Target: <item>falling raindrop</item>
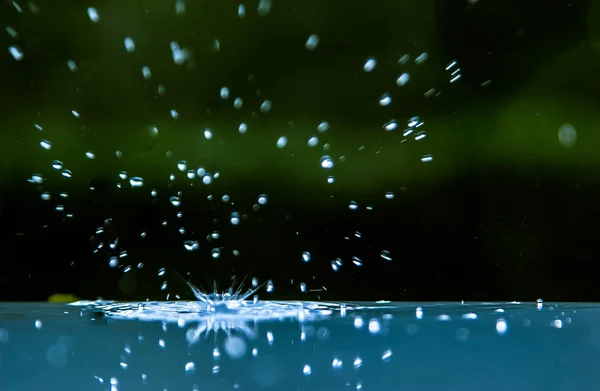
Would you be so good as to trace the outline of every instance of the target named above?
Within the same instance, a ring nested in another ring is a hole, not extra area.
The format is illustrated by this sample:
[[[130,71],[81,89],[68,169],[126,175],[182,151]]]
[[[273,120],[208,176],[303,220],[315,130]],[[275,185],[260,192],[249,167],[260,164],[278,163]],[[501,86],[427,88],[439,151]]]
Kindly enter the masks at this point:
[[[333,168],[334,164],[333,160],[332,159],[329,155],[325,155],[321,158],[320,163],[321,167],[325,169],[329,169]]]
[[[50,141],[46,140],[42,140],[40,141],[40,145],[43,149],[48,150],[50,150],[52,147],[52,145]]]
[[[323,133],[329,130],[329,123],[327,122],[321,122],[317,127],[318,132]]]
[[[392,261],[392,257],[390,251],[386,250],[382,250],[380,257],[385,260],[388,261]]]
[[[226,87],[222,87],[220,90],[220,95],[221,99],[225,100],[229,98],[229,89]]]
[[[264,100],[260,107],[261,112],[266,113],[267,113],[271,110],[272,106],[272,102],[269,100]]]
[[[370,58],[368,59],[367,59],[363,66],[363,70],[366,72],[371,72],[376,66],[377,62],[375,58]]]
[[[258,204],[261,205],[266,205],[267,203],[267,195],[265,194],[260,194],[258,198]]]
[[[99,15],[96,9],[92,7],[91,7],[87,9],[88,16],[91,21],[95,23],[97,23],[99,20]]]
[[[199,249],[199,243],[196,241],[191,240],[187,240],[185,241],[184,242],[184,248],[188,251],[195,251]]]
[[[143,185],[143,178],[141,177],[131,177],[129,181],[131,186],[131,187],[135,188],[142,187]]]
[[[272,5],[272,0],[260,0],[257,9],[259,15],[262,16],[266,16],[270,13]],[[238,11],[239,13],[239,8]]]
[[[305,262],[309,262],[311,259],[311,253],[306,251],[302,253],[302,260]]]
[[[387,106],[391,104],[392,103],[392,99],[390,95],[387,93],[386,93],[382,95],[379,100],[379,104],[382,106]]]
[[[135,44],[132,38],[130,37],[126,37],[124,40],[124,45],[127,52],[131,53],[135,51]]]
[[[281,136],[277,141],[276,146],[281,149],[285,147],[286,146],[288,141],[286,137],[285,136]]]
[[[310,35],[307,40],[305,45],[308,50],[311,51],[315,50],[317,46],[319,43],[319,38],[318,36],[313,34],[314,35]]]
[[[397,78],[396,83],[399,86],[404,86],[408,83],[410,79],[410,75],[407,73],[403,73]]]

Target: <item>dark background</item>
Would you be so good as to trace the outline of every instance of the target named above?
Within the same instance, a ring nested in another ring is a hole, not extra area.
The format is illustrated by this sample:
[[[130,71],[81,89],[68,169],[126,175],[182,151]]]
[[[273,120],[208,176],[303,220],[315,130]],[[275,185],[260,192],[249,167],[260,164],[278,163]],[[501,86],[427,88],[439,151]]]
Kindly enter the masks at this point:
[[[238,17],[235,3],[187,0],[184,16],[175,13],[175,2],[98,2],[99,23],[90,22],[84,3],[67,1],[0,3],[0,24],[19,32],[16,38],[5,32],[0,38],[3,48],[16,45],[25,55],[19,62],[7,50],[0,60],[0,233],[0,300],[45,300],[53,293],[70,293],[79,297],[129,300],[191,298],[178,273],[209,289],[215,280],[221,290],[246,277],[275,283],[274,293],[260,292],[262,298],[344,300],[521,300],[600,301],[596,280],[600,212],[598,111],[600,55],[595,27],[599,10],[594,0],[377,1],[373,2],[273,0],[269,15],[259,15],[256,1],[247,2],[245,18]],[[221,175],[209,185],[188,178],[176,168],[179,160]],[[402,135],[407,120],[418,115],[428,136],[420,141]],[[172,40],[191,52],[184,65],[175,65],[168,45]],[[574,146],[561,143],[557,133],[563,124],[571,124],[578,134]],[[145,178],[143,187],[133,188],[117,175],[122,171]],[[463,76],[454,84],[445,66],[456,60]],[[67,179],[51,167],[52,160],[60,160],[74,175]],[[318,34],[321,42],[313,52],[304,48],[308,35]],[[336,161],[333,170],[323,170],[318,162],[325,153]],[[394,81],[403,71],[412,75],[408,85],[399,88]],[[378,59],[376,68],[367,74],[361,67],[369,56]],[[137,43],[134,53],[127,53],[122,40],[129,35]],[[200,248],[192,253],[184,249],[183,240],[198,240]],[[377,103],[383,93],[390,93],[394,102],[386,108]],[[387,133],[381,126],[394,118],[400,129]],[[232,226],[228,220],[233,211],[244,216],[240,225]],[[268,204],[254,212],[259,194],[268,194]],[[232,97],[222,101],[218,92],[223,85],[230,87]],[[270,113],[258,110],[264,98],[274,102]],[[145,64],[152,69],[152,78],[145,81],[140,70]],[[237,96],[244,98],[244,108],[234,110],[232,100]],[[180,191],[182,203],[177,209],[168,200]],[[321,135],[316,128],[321,121],[329,121],[330,129]],[[288,137],[288,145],[280,150],[275,144],[280,135]],[[121,254],[119,267],[110,268],[109,258]],[[309,149],[307,139],[316,134],[320,145]],[[413,60],[424,51],[430,56],[422,65]],[[342,268],[334,273],[330,261],[341,258]],[[248,123],[248,132],[242,136],[237,130],[240,122]],[[41,184],[27,182],[36,173],[45,178]],[[53,142],[50,151],[40,148],[42,138]],[[211,128],[215,137],[206,141],[202,131]],[[302,262],[302,251],[313,254],[310,263]],[[391,252],[392,262],[380,258],[383,250]],[[397,62],[406,53],[412,57],[406,65]],[[299,283],[304,281],[311,292],[300,293]],[[353,255],[363,260],[362,268],[352,264]],[[210,257],[215,247],[222,253],[218,260]],[[78,71],[69,71],[68,60],[76,62]],[[432,154],[432,162],[421,163],[421,156]],[[97,155],[93,161],[84,156],[89,149]],[[170,118],[170,109],[178,110],[179,119]],[[159,83],[166,87],[164,96],[157,92]],[[216,230],[220,239],[206,238]],[[424,96],[433,87],[438,95]]]

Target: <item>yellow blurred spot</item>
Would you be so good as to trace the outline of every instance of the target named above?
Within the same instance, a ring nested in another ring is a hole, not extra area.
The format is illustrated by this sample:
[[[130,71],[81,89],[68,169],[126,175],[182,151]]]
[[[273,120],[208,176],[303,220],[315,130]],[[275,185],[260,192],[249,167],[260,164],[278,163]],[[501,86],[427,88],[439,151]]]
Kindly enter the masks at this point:
[[[82,300],[76,296],[72,294],[64,293],[57,293],[52,295],[48,298],[48,302],[59,303],[68,303],[77,301]]]

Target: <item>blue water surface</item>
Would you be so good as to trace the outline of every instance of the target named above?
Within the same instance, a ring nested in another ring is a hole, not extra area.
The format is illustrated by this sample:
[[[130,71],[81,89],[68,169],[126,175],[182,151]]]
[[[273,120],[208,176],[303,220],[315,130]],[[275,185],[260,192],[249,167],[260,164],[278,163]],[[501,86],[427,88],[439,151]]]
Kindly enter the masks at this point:
[[[44,303],[0,303],[0,390],[21,391],[46,390],[122,390],[362,390],[483,390],[490,391],[545,390],[600,390],[600,305],[567,303],[352,303],[266,302],[238,301],[215,306],[201,302],[79,302],[68,305]]]

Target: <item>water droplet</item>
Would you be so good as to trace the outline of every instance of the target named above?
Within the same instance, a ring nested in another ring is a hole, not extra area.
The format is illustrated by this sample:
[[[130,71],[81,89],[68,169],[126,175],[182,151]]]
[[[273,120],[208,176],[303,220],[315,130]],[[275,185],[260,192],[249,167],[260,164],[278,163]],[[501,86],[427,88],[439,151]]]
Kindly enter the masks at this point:
[[[143,185],[143,178],[141,177],[131,177],[129,181],[130,182],[130,186],[134,188],[142,187]]]
[[[151,78],[151,71],[149,67],[147,66],[143,66],[142,68],[142,72],[143,78],[147,80]]]
[[[358,205],[357,202],[353,201],[352,200],[349,204],[349,209],[352,210],[356,210],[358,209]]]
[[[179,207],[181,205],[181,201],[180,197],[176,196],[171,196],[170,199],[171,204],[176,207]]]
[[[266,113],[267,113],[271,110],[272,106],[272,102],[270,100],[267,100],[263,101],[260,107],[261,112]]]
[[[54,160],[52,163],[52,168],[56,170],[61,170],[63,167],[63,163],[59,160]]]
[[[99,20],[99,15],[97,11],[94,7],[90,7],[87,9],[87,13],[89,18],[92,22],[97,23]]]
[[[337,358],[334,358],[333,362],[332,360],[332,368],[335,369],[339,369],[343,367],[343,361]]]
[[[132,38],[130,37],[126,37],[124,40],[124,45],[126,49],[127,52],[131,53],[135,51],[135,44]]]
[[[67,169],[63,169],[61,173],[62,176],[66,178],[70,178],[72,177],[72,173],[71,171]]]
[[[268,280],[266,287],[266,291],[269,293],[272,293],[274,290],[274,284],[272,280]]]
[[[332,159],[329,155],[324,155],[321,159],[320,161],[321,167],[325,169],[329,169],[333,168],[334,164],[333,160]]]
[[[284,148],[287,144],[288,140],[287,139],[285,136],[281,136],[277,141],[277,143],[276,144],[279,149]]]
[[[185,241],[184,242],[184,248],[188,251],[195,251],[199,249],[199,243],[196,241],[191,240],[187,240]]]
[[[303,374],[306,376],[310,375],[312,373],[312,369],[311,369],[310,365],[305,365],[303,368]]]
[[[266,16],[270,13],[272,5],[272,0],[260,0],[257,9],[259,15],[262,16]]]
[[[421,121],[419,116],[413,116],[408,120],[407,125],[409,128],[413,128],[421,125]]]
[[[310,147],[314,147],[318,145],[319,140],[315,135],[308,140],[307,145]]]
[[[16,61],[20,61],[24,58],[24,54],[22,52],[18,47],[14,46],[9,46],[9,52],[13,57]]]
[[[92,151],[87,151],[85,154],[85,155],[87,158],[92,160],[95,159],[96,156],[95,155]]]
[[[213,248],[211,252],[211,256],[213,259],[217,259],[219,258],[221,254],[221,250],[218,248]]]
[[[385,198],[391,200],[392,198],[393,200],[395,196],[393,192],[386,192],[385,194]]]
[[[415,64],[419,65],[424,63],[429,57],[428,53],[424,52],[415,59]]]
[[[44,178],[40,175],[42,174],[33,174],[31,178],[27,181],[31,183],[41,184],[44,180]]]
[[[184,1],[182,0],[177,0],[175,4],[175,11],[176,15],[180,16],[185,15],[186,10]],[[187,368],[187,364],[186,363],[186,368]],[[192,365],[194,364],[192,363],[191,363]],[[187,373],[187,369],[186,370]]]
[[[205,129],[204,133],[204,137],[208,140],[212,139],[213,135],[212,131],[211,130],[211,129],[206,128],[208,129]]]
[[[229,357],[233,359],[237,359],[241,358],[245,355],[247,348],[246,342],[242,338],[233,335],[229,335],[224,342],[223,346],[225,351]]]
[[[410,56],[408,54],[404,54],[398,61],[398,64],[401,65],[406,65],[410,60]]]
[[[111,256],[109,260],[109,266],[113,268],[117,267],[119,264],[119,258],[116,256]]]
[[[6,28],[7,33],[12,37],[10,38],[18,38],[18,33],[12,27],[8,26]]]
[[[44,149],[46,150],[50,150],[52,146],[51,142],[47,140],[41,140],[40,142],[40,146]]]
[[[306,251],[302,253],[302,260],[305,262],[309,262],[311,259],[311,253]]]
[[[242,4],[241,3],[238,7],[238,17],[242,19],[245,17],[245,6]]]
[[[382,251],[380,255],[381,258],[387,261],[392,261],[392,259],[391,252],[387,250],[382,250]]]
[[[410,75],[407,73],[403,73],[397,78],[396,83],[399,86],[404,86],[408,83],[410,79]]]
[[[317,127],[317,131],[321,133],[323,133],[329,130],[329,123],[327,122],[321,122]]]
[[[77,67],[76,63],[72,60],[68,60],[67,63],[67,65],[70,71],[73,72],[77,71]]]
[[[186,171],[187,169],[187,162],[184,160],[177,162],[177,168],[182,172]]]
[[[220,90],[220,95],[221,99],[225,100],[229,98],[229,91],[228,87],[222,87]]]
[[[379,104],[382,106],[387,106],[391,104],[392,103],[392,99],[390,95],[387,93],[386,93],[382,95],[379,100]]]
[[[371,57],[372,58],[368,58],[363,66],[363,70],[366,72],[370,72],[375,68],[377,63],[376,59]]]
[[[332,269],[334,272],[338,272],[343,264],[342,260],[339,258],[335,259],[337,260],[332,260],[330,264],[331,264]]]
[[[508,329],[508,325],[505,319],[501,318],[496,321],[496,331],[498,335],[503,335],[507,333]]]
[[[267,195],[265,194],[260,194],[258,198],[258,204],[261,205],[266,205],[267,203]]]
[[[565,123],[560,126],[558,132],[558,136],[560,144],[564,147],[567,148],[574,146],[577,140],[577,133],[575,127],[569,123]]]
[[[396,121],[394,120],[392,120],[384,124],[384,129],[387,131],[393,131],[397,129],[398,125]]]
[[[387,350],[383,353],[382,357],[382,361],[387,362],[391,360],[392,355],[392,351],[391,350]]]
[[[307,40],[305,45],[307,50],[311,51],[315,50],[317,46],[319,43],[319,38],[318,36],[313,34],[314,35],[310,35]]]
[[[204,175],[202,179],[203,184],[208,185],[212,183],[213,177],[208,173]]]
[[[196,368],[194,362],[189,362],[185,364],[185,370],[186,374],[190,374],[194,373],[194,372]]]
[[[426,133],[423,131],[419,131],[421,132],[416,133],[414,139],[417,141],[424,139],[426,137]]]
[[[242,123],[241,122],[238,128],[239,133],[242,134],[246,133],[248,128],[247,125],[248,124]]]
[[[236,97],[234,101],[234,108],[239,109],[241,109],[243,105],[243,101],[240,97]]]
[[[238,225],[240,222],[240,216],[238,212],[232,212],[230,217],[230,221],[232,225]]]

